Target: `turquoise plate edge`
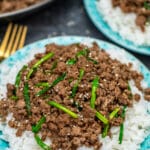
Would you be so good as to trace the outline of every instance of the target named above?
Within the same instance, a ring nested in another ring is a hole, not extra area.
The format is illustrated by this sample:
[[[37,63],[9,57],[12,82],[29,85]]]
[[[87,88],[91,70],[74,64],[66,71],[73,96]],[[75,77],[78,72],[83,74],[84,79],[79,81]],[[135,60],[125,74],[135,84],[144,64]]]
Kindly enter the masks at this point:
[[[46,45],[50,43],[55,43],[61,45],[66,45],[74,43],[77,43],[85,41],[94,42],[94,41],[97,42],[100,47],[109,51],[109,49],[115,49],[116,51],[116,52],[121,50],[121,51],[125,52],[126,56],[129,60],[134,61],[136,61],[139,65],[140,63],[140,70],[143,74],[144,75],[144,79],[148,84],[149,87],[150,85],[150,72],[146,66],[135,57],[129,53],[118,47],[114,45],[97,39],[91,38],[82,37],[76,36],[62,36],[60,37],[56,37],[42,40],[26,46],[18,51],[13,55],[11,56],[0,64],[0,84],[1,84],[1,80],[3,77],[4,76],[1,70],[2,70],[1,68],[4,66],[6,66],[11,69],[14,65],[15,65],[16,61],[22,61],[26,56],[27,58],[30,53],[31,50],[36,48],[38,49],[42,48]],[[145,139],[141,145],[141,149],[139,150],[150,150],[150,134],[149,136],[145,138]],[[1,139],[0,140],[0,149],[2,150],[6,150],[9,145],[8,142]],[[0,136],[2,133],[3,132],[0,132]]]
[[[113,31],[109,25],[103,20],[103,16],[98,10],[96,4],[97,0],[83,0],[85,8],[90,18],[99,31],[100,31],[107,37],[112,41],[132,51],[138,53],[148,55],[150,55],[150,46],[138,46],[133,43],[133,42],[123,39],[118,33]]]

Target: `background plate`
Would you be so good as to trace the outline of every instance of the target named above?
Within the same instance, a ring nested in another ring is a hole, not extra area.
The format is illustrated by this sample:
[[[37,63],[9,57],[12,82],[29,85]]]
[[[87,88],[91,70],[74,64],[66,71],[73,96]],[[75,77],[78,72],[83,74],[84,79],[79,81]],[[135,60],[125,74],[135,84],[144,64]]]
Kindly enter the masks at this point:
[[[136,58],[129,53],[118,47],[103,41],[96,39],[83,37],[73,36],[67,36],[63,37],[63,36],[61,37],[56,37],[43,40],[36,42],[25,47],[18,51],[0,64],[0,86],[3,85],[4,85],[4,80],[7,84],[8,81],[5,81],[5,80],[12,72],[17,66],[16,65],[21,63],[23,65],[27,63],[27,62],[23,61],[28,58],[28,60],[31,59],[30,54],[31,53],[38,53],[44,51],[45,47],[44,49],[45,45],[46,45],[50,43],[55,43],[61,45],[68,45],[74,43],[78,43],[86,41],[88,41],[88,43],[90,43],[94,41],[97,42],[100,47],[107,50],[107,51],[114,50],[116,51],[116,53],[120,54],[127,58],[129,61],[133,61],[137,64],[139,64],[139,69],[142,73],[144,75],[144,79],[148,84],[149,87],[150,85],[150,71]],[[143,138],[143,142],[141,145],[141,150],[150,150],[150,136],[146,138],[145,137],[145,141]],[[8,143],[3,140],[0,140],[0,150],[5,150],[8,145]],[[20,68],[17,68],[18,70],[23,66],[20,66]],[[0,131],[0,138],[2,133]]]
[[[111,40],[120,45],[128,49],[137,53],[148,55],[150,55],[150,46],[138,46],[133,43],[133,42],[123,39],[118,33],[113,31],[109,25],[103,20],[103,18],[102,14],[98,11],[97,6],[96,4],[97,0],[84,0],[84,2],[85,8],[88,14],[92,21],[99,30],[106,36]]]
[[[28,14],[32,14],[31,13],[36,11],[42,7],[46,6],[47,4],[53,1],[54,0],[43,0],[43,1],[36,4],[30,6],[26,8],[21,9],[14,11],[1,14],[0,15],[0,20],[15,20],[24,16]]]

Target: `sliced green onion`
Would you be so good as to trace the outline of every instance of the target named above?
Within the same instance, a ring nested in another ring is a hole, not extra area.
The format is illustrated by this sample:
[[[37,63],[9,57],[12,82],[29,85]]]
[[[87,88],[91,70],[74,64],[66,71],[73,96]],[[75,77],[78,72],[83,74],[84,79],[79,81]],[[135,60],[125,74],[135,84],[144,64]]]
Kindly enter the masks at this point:
[[[96,93],[96,91],[99,85],[99,79],[97,76],[92,82],[92,91],[91,96],[92,94],[91,98],[90,103],[91,108],[95,109]]]
[[[90,50],[86,48],[82,50],[77,53],[76,56],[77,57],[83,56],[86,57],[87,60],[93,62],[94,64],[98,64],[98,62],[92,58],[88,57],[90,51],[88,51]]]
[[[131,87],[129,83],[128,84],[128,90],[131,91]]]
[[[31,78],[30,77],[37,68],[43,63],[54,56],[54,53],[51,52],[49,53],[43,57],[38,61],[37,60],[37,64],[36,62],[29,71],[29,73],[27,75],[27,79]]]
[[[87,57],[89,53],[89,49],[86,48],[82,50],[78,52],[77,51],[76,57],[84,56]]]
[[[52,84],[50,84],[36,94],[38,96],[40,96],[44,94],[50,89],[54,87],[56,85],[61,81],[64,80],[65,76],[66,78],[66,73],[63,73],[62,75],[56,78],[57,79],[53,81]]]
[[[123,122],[120,126],[119,139],[119,144],[122,144],[124,132],[124,125]],[[125,118],[126,106],[124,106],[122,112],[121,117],[124,118]]]
[[[81,81],[85,72],[83,69],[80,69],[79,76],[79,83]]]
[[[102,133],[102,138],[106,137],[108,133],[109,125],[108,123],[107,126],[106,124]]]
[[[121,109],[119,108],[115,108],[114,111],[113,110],[109,116],[110,119],[113,119],[119,111]]]
[[[72,89],[71,98],[74,98],[78,89],[79,83],[80,83],[82,79],[84,74],[84,70],[82,69],[80,69],[78,81],[75,83]]]
[[[17,101],[19,98],[16,96],[14,95],[10,97],[11,99]]]
[[[57,61],[53,61],[55,62],[52,64],[51,70],[50,68],[51,72],[57,67]]]
[[[38,135],[36,135],[34,136],[37,143],[43,150],[51,150],[51,149],[48,145],[44,143]]]
[[[41,83],[37,83],[36,86],[39,87],[48,87],[49,85],[49,83],[47,82],[39,82]]]
[[[16,77],[15,83],[15,87],[18,88],[20,84],[21,79],[21,75],[22,71],[24,71],[27,67],[25,64],[18,73]]]
[[[68,65],[72,65],[76,63],[77,61],[77,60],[73,58],[68,60],[67,60],[66,64]]]
[[[35,126],[32,126],[32,130],[34,133],[38,133],[41,128],[42,124],[46,122],[46,117],[44,115],[38,122]]]
[[[40,96],[46,93],[51,87],[50,85],[41,90],[35,95]]]
[[[51,70],[46,70],[44,71],[46,74],[49,73],[51,74],[57,66],[57,61],[54,61],[50,69]]]
[[[70,110],[66,108],[60,104],[54,101],[49,101],[48,104],[61,110],[68,114],[72,117],[74,118],[78,118],[78,115]]]
[[[128,89],[131,93],[132,92],[131,87],[128,82]],[[133,96],[132,93],[127,97],[130,99],[132,99]]]
[[[106,124],[102,133],[102,136],[103,138],[107,136],[109,127],[109,123],[107,124]],[[113,119],[116,115],[120,109],[121,108],[116,108],[114,111],[113,110],[109,116],[110,119]]]
[[[124,131],[124,125],[123,122],[120,126],[119,139],[119,144],[122,144]]]
[[[78,83],[79,82],[75,83],[72,89],[71,98],[74,98],[76,94],[78,87]]]
[[[89,57],[87,57],[87,60],[93,62],[94,64],[98,64],[99,63],[95,60]]]
[[[148,10],[150,10],[150,2],[146,2],[145,0],[144,4],[144,8]]]
[[[73,80],[73,78],[71,78],[67,80],[69,81],[67,82],[71,83]]]
[[[96,117],[100,120],[105,124],[108,124],[108,119],[99,112],[96,111]]]
[[[27,82],[26,82],[24,86],[23,93],[25,102],[28,115],[31,115],[31,108],[30,99],[29,90],[29,86]]]
[[[57,79],[52,82],[51,87],[53,87],[59,83],[61,81],[65,79],[66,75],[66,73],[61,74],[63,75],[57,77]]]
[[[15,80],[15,89],[13,91],[13,96],[11,96],[12,101],[13,100],[16,100],[17,102],[18,98],[16,95],[16,92],[19,86],[21,81],[21,77],[22,71],[26,69],[27,67],[25,64],[18,73]]]
[[[124,106],[122,112],[121,117],[124,118],[125,118],[125,115],[127,106]]]

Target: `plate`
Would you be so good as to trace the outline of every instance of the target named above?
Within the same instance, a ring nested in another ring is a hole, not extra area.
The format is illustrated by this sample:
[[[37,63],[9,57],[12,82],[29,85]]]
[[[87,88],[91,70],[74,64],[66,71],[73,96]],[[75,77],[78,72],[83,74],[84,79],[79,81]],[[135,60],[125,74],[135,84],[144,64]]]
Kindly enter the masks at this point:
[[[111,40],[116,43],[134,52],[147,55],[150,55],[150,46],[138,46],[133,43],[133,42],[123,39],[118,33],[113,31],[110,26],[106,23],[107,22],[103,20],[103,16],[99,11],[96,4],[97,0],[84,0],[84,2],[85,8],[90,18],[97,28],[106,36]]]
[[[43,1],[36,4],[30,6],[26,8],[21,9],[14,11],[0,14],[0,20],[9,20],[16,19],[16,17],[19,18],[26,15],[31,13],[41,8],[42,7],[46,6],[47,4],[53,1],[54,0],[43,0]]]
[[[131,61],[139,65],[139,70],[143,73],[145,82],[149,84],[147,85],[150,86],[150,71],[135,57],[129,53],[118,47],[109,43],[97,39],[91,38],[82,37],[76,36],[63,36],[59,37],[56,37],[43,40],[36,42],[25,47],[18,51],[0,64],[0,87],[3,86],[5,86],[8,81],[11,80],[9,76],[11,73],[11,75],[17,72],[22,66],[19,64],[26,64],[29,60],[33,59],[34,55],[34,54],[45,51],[45,45],[49,44],[50,43],[55,43],[61,45],[68,45],[74,43],[78,43],[82,42],[83,43],[85,41],[89,43],[93,42],[97,42],[100,47],[107,50],[109,53],[111,50],[115,50],[118,55],[121,55],[125,57],[129,62]],[[143,142],[141,145],[141,150],[149,150],[150,146],[150,134]],[[3,140],[0,140],[0,150],[5,150],[8,145],[8,143]],[[2,131],[1,133],[0,131],[0,139],[1,137]],[[28,60],[24,60],[27,59],[28,57]],[[31,55],[32,52],[32,57]]]

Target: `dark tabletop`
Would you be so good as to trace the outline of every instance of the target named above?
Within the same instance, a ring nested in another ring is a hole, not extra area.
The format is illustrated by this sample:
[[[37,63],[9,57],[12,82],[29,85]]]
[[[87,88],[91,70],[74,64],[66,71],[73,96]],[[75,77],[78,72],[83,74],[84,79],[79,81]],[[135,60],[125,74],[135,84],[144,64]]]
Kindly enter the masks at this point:
[[[98,31],[89,18],[86,13],[82,0],[53,0],[55,1],[45,8],[29,16],[22,18],[14,22],[22,24],[29,26],[28,36],[27,34],[26,44],[28,44],[45,38],[62,35],[77,35],[88,36],[100,39],[111,42],[108,38],[105,37],[102,33]],[[148,56],[137,54],[130,52],[138,58],[150,69],[150,56]],[[1,26],[0,31],[0,37],[2,38],[6,28],[7,24],[3,23]]]

